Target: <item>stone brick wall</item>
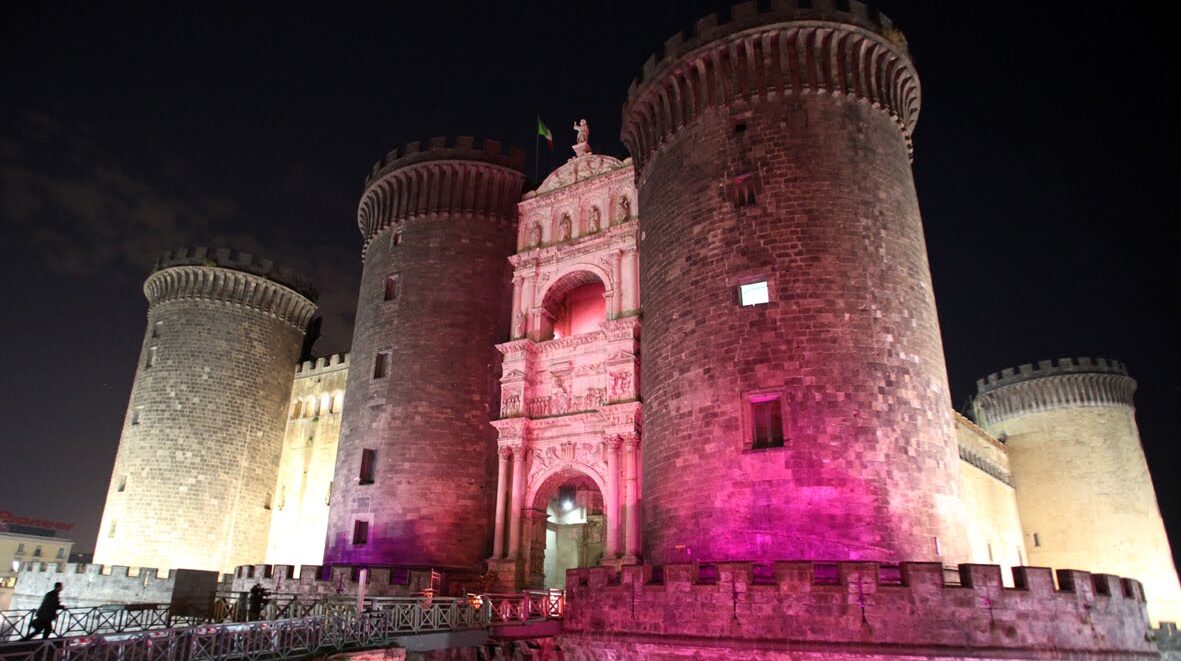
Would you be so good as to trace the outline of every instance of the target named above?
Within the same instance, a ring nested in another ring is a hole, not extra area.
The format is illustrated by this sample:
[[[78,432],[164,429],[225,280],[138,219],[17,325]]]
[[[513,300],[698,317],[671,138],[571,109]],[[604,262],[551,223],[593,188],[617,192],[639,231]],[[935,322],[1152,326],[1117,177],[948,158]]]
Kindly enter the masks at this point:
[[[990,433],[1006,438],[1029,564],[1080,567],[1133,577],[1143,582],[1152,621],[1181,621],[1181,587],[1139,436],[1132,400],[1135,384],[1121,363],[1079,358],[1028,365],[980,380],[976,404],[977,415]]]
[[[645,81],[628,96],[622,135],[636,161],[640,203],[644,378],[644,506],[647,561],[807,558],[965,560],[967,551],[957,490],[958,461],[944,359],[922,228],[909,161],[908,136],[917,115],[918,84],[904,51],[884,37],[842,24],[790,23],[811,13],[758,14],[752,2],[735,8],[734,24],[720,27],[707,18],[691,40],[670,39],[671,58],[645,67]],[[777,399],[782,411],[783,448],[752,450],[750,402]],[[769,304],[740,307],[738,286],[761,279],[769,284]]]
[[[306,295],[255,274],[217,265],[255,263],[236,252],[189,251],[183,264],[170,261],[147,279],[148,322],[96,546],[95,560],[107,564],[224,571],[264,556],[284,424],[292,383],[292,367],[297,361],[306,325],[316,308]]]
[[[325,562],[331,564],[417,565],[472,569],[489,556],[495,476],[495,431],[488,422],[497,415],[499,364],[495,343],[508,335],[509,280],[506,265],[515,238],[516,210],[523,180],[523,153],[501,154],[499,144],[488,140],[480,150],[469,137],[450,144],[434,139],[425,150],[414,144],[379,167],[360,203],[358,220],[366,246],[346,395],[349,406],[344,412],[332,497]],[[371,479],[360,479],[366,450],[372,450]],[[359,521],[368,526],[367,542],[353,543]],[[387,371],[383,377],[374,369],[380,353]]]
[[[175,588],[176,572],[144,567],[108,566],[98,564],[24,563],[17,582],[11,607],[16,610],[37,608],[46,592],[52,589],[57,581],[63,583],[61,602],[68,608],[86,608],[103,605],[140,603],[169,604]],[[230,589],[230,574],[222,576],[221,589]]]
[[[322,563],[330,500],[348,372],[348,353],[306,361],[296,367],[274,498],[266,557],[267,564],[288,565],[318,565]]]
[[[298,595],[302,600],[325,596],[357,595],[360,589],[359,568],[344,566],[331,567],[315,565],[290,566],[286,565],[257,564],[238,567],[228,582],[233,592],[247,592],[257,583],[277,595]],[[447,593],[447,577],[429,569],[403,568],[397,569],[371,568],[365,587],[365,594],[369,597],[388,597],[411,596],[428,589],[437,590],[436,594]]]
[[[959,466],[959,492],[968,525],[967,530],[970,558],[973,563],[1001,565],[1003,575],[1008,576],[1010,568],[1026,564],[1027,557],[1015,493],[1012,483],[1007,452],[1003,445],[969,420],[956,413],[955,427],[961,460]]]
[[[972,658],[1153,658],[1156,649],[1149,639],[1141,585],[1132,579],[1060,569],[1056,583],[1050,569],[1023,567],[1015,571],[1016,588],[1002,588],[998,566],[961,565],[958,583],[946,583],[939,564],[909,563],[891,567],[868,563],[815,564],[807,562],[780,562],[762,566],[745,563],[720,563],[716,565],[666,565],[657,581],[650,566],[624,567],[618,581],[607,567],[568,571],[566,613],[559,642],[566,659],[645,658],[723,658],[794,659],[809,655],[825,658],[925,657]]]

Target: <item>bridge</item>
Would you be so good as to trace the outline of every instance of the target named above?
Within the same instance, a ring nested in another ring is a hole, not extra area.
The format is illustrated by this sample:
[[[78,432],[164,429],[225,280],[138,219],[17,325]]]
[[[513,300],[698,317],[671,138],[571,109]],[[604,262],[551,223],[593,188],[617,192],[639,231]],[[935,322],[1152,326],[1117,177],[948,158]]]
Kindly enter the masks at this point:
[[[19,636],[28,631],[34,611],[0,611],[0,642],[0,661],[207,661],[301,659],[324,655],[396,647],[412,651],[426,651],[457,647],[476,647],[508,641],[539,639],[557,635],[564,608],[564,594],[558,590],[506,594],[480,594],[461,598],[419,597],[366,599],[361,608],[338,597],[305,603],[277,600],[268,605],[272,619],[244,622],[201,622],[189,617],[173,616],[167,605],[140,605],[64,610],[55,621],[55,634],[63,637],[44,640],[20,641]]]

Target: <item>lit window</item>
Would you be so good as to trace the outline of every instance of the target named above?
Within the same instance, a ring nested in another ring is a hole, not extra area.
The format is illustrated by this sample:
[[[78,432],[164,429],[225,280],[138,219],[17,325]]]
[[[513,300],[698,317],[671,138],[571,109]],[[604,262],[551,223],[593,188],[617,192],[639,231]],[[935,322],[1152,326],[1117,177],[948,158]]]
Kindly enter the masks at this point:
[[[391,355],[389,351],[378,352],[375,358],[373,378],[378,379],[387,377],[389,373]]]
[[[740,302],[742,306],[752,306],[765,304],[769,304],[769,290],[767,281],[763,280],[746,284],[739,285]]]
[[[778,448],[784,446],[784,437],[780,398],[757,399],[750,401],[751,429],[751,449],[758,449]]]
[[[366,521],[356,520],[354,524],[352,543],[355,545],[363,545],[367,543],[368,537],[369,523]]]
[[[373,484],[375,481],[375,450],[371,449],[363,449],[362,454],[359,476],[359,483],[363,485]]]

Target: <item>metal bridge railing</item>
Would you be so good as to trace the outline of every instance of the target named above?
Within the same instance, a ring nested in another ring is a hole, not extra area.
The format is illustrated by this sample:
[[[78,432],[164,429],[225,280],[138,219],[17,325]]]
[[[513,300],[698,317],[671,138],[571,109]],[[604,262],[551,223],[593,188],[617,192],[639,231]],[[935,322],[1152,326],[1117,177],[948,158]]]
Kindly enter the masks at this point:
[[[134,617],[140,630],[127,629],[63,638],[22,642],[0,643],[0,661],[204,661],[292,659],[353,650],[389,647],[403,637],[419,634],[474,630],[561,618],[565,595],[559,590],[508,594],[469,595],[465,598],[378,598],[366,602],[366,609],[357,613],[356,604],[347,605],[340,600],[323,600],[319,609],[327,614],[255,622],[210,624],[165,628],[148,628],[149,617]],[[131,627],[128,620],[108,619],[110,628],[120,621]],[[84,617],[74,615],[70,622],[86,621]],[[15,631],[27,631],[27,622]],[[166,607],[152,612],[166,612]]]

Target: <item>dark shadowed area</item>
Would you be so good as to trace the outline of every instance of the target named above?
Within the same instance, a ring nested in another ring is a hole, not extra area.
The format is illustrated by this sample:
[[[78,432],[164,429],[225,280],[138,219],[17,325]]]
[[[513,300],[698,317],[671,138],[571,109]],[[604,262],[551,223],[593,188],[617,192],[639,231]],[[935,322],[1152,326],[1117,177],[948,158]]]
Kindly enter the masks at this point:
[[[0,118],[0,211],[5,249],[0,269],[7,290],[2,328],[4,436],[0,443],[0,508],[26,516],[76,522],[78,549],[92,549],[140,346],[146,306],[140,287],[160,252],[185,245],[234,246],[301,268],[320,289],[324,328],[316,354],[348,350],[361,262],[355,212],[364,176],[389,148],[431,136],[458,135],[499,138],[534,152],[537,114],[554,130],[556,149],[541,148],[541,175],[567,159],[573,120],[587,118],[595,151],[626,156],[618,137],[622,100],[641,63],[671,35],[710,11],[728,11],[723,3],[683,0],[675,2],[519,3],[352,3],[306,11],[280,2],[124,8],[95,4],[24,3],[6,11],[0,29],[3,99]],[[1062,4],[1015,2],[971,3],[880,0],[875,3],[905,31],[924,87],[915,166],[956,409],[964,410],[979,376],[1021,363],[1067,356],[1105,356],[1124,361],[1138,381],[1137,418],[1176,556],[1181,547],[1181,502],[1169,481],[1181,462],[1170,412],[1181,391],[1175,345],[1178,271],[1170,227],[1181,211],[1171,157],[1177,139],[1160,98],[1170,79],[1164,26]]]

